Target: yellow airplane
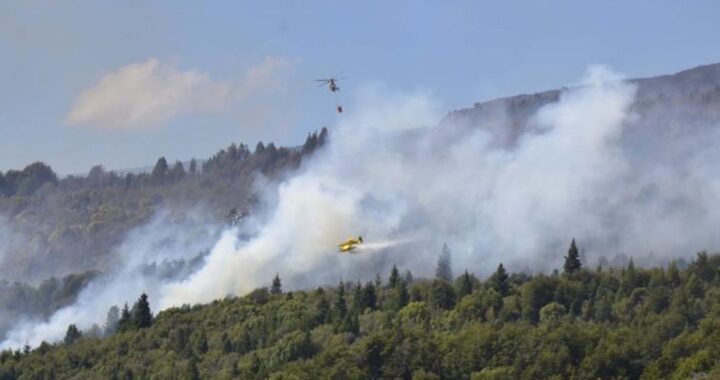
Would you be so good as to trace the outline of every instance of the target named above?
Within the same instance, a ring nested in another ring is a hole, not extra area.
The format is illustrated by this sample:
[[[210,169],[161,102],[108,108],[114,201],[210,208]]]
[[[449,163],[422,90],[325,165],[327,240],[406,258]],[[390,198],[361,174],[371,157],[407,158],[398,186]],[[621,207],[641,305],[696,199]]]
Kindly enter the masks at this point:
[[[339,251],[342,252],[349,252],[358,247],[357,246],[357,245],[362,244],[363,240],[361,236],[358,236],[358,239],[350,238],[346,241],[338,245]]]

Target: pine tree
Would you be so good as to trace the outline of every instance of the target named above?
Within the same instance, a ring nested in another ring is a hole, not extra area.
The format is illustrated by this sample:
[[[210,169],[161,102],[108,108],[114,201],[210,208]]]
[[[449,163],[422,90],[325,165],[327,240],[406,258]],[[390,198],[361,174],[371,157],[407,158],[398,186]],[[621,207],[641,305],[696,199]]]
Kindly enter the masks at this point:
[[[363,308],[360,312],[366,308],[370,308],[371,310],[375,310],[377,301],[377,297],[375,287],[372,282],[368,282],[363,289],[362,293],[363,303]]]
[[[279,276],[279,274],[276,274],[272,281],[271,291],[271,294],[275,295],[280,294],[282,293],[282,289],[281,280]]]
[[[78,340],[82,335],[75,324],[70,324],[68,327],[64,340],[64,343],[67,345],[71,344]]]
[[[388,281],[388,287],[391,288],[396,288],[398,285],[400,281],[400,276],[397,268],[394,264],[391,271],[391,274]]]
[[[231,143],[227,150],[230,159],[234,160],[237,158],[239,151],[237,146],[235,143]]]
[[[407,305],[410,299],[410,296],[408,290],[408,286],[406,281],[400,281],[398,288],[398,304],[399,308],[401,308]]]
[[[503,297],[507,295],[509,291],[508,277],[509,277],[502,263],[500,263],[495,273],[492,275],[490,280],[493,288]]]
[[[574,239],[572,239],[568,254],[565,258],[564,269],[564,273],[567,275],[577,272],[581,268],[581,264],[579,252]]]
[[[353,300],[352,311],[360,313],[365,309],[363,288],[361,283],[359,281],[354,285],[352,300]]]
[[[323,127],[318,137],[318,145],[322,146],[323,145],[327,142],[328,135],[328,131],[326,127]]]
[[[473,290],[473,281],[471,276],[466,270],[460,278],[458,289],[458,298],[460,299],[467,295],[472,294]]]
[[[192,158],[189,164],[189,173],[192,177],[193,176],[196,174],[197,170],[197,162],[195,158]]]
[[[121,332],[128,331],[134,327],[131,314],[126,302],[120,314],[120,318],[118,324],[117,331]]]
[[[114,305],[109,308],[106,318],[106,321],[104,325],[104,334],[109,335],[113,334],[117,330],[120,317],[120,312],[117,306]]]
[[[451,282],[453,278],[452,274],[451,263],[451,254],[447,244],[443,244],[442,251],[438,259],[435,274],[436,272],[436,278],[443,281]]]
[[[329,322],[330,314],[330,305],[327,299],[323,295],[315,308],[317,308],[315,320],[317,324],[323,324]]]
[[[154,167],[151,175],[155,182],[161,184],[165,182],[168,172],[168,164],[165,158],[161,156]]]
[[[262,142],[258,142],[256,146],[254,154],[257,155],[263,154],[265,150],[266,149],[264,144]]]
[[[446,281],[437,279],[432,282],[430,297],[430,304],[439,309],[449,310],[453,308],[455,304],[456,300],[456,296],[454,288]]]
[[[318,137],[316,133],[308,133],[308,135],[304,144],[303,145],[301,150],[302,154],[307,154],[313,152],[316,148],[318,144]]]
[[[622,283],[621,287],[624,294],[629,295],[638,285],[638,276],[637,271],[635,267],[633,258],[630,258],[626,268],[622,273]]]
[[[676,261],[672,261],[668,266],[667,275],[669,283],[673,288],[678,287],[681,283],[681,279],[679,270]]]
[[[185,172],[183,164],[179,161],[176,161],[171,171],[170,171],[172,179],[175,181],[179,180],[185,177]]]
[[[151,326],[152,322],[152,316],[148,300],[147,299],[147,295],[143,293],[133,308],[133,313],[132,318],[135,326],[139,328],[146,328]]]
[[[335,303],[335,316],[337,321],[342,321],[347,314],[347,304],[345,298],[345,287],[343,282],[341,281],[339,285],[338,290],[337,299]]]
[[[414,280],[413,276],[410,270],[406,270],[403,276],[403,279],[406,285],[410,285]]]

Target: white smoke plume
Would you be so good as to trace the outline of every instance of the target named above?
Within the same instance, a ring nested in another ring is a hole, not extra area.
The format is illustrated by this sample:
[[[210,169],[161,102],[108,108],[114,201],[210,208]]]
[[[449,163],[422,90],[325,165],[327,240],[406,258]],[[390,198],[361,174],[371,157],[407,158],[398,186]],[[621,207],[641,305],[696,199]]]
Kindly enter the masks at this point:
[[[650,155],[637,154],[638,142],[627,138],[627,122],[638,116],[631,114],[636,88],[605,68],[592,67],[582,85],[564,91],[558,102],[544,107],[533,117],[529,128],[511,147],[498,146],[490,128],[438,124],[441,107],[428,95],[388,95],[387,89],[376,88],[365,91],[345,119],[331,129],[330,142],[291,178],[265,191],[267,210],[236,229],[224,231],[210,251],[200,269],[180,281],[133,282],[125,287],[88,288],[77,304],[56,314],[47,324],[22,324],[3,345],[38,343],[42,339],[57,339],[70,322],[86,328],[103,316],[107,306],[126,301],[127,295],[147,291],[156,310],[187,303],[206,302],[229,295],[237,295],[268,284],[275,273],[281,274],[285,288],[306,288],[338,281],[369,279],[395,265],[429,276],[443,242],[452,250],[454,267],[488,275],[501,261],[514,270],[547,271],[559,267],[570,240],[576,237],[589,260],[621,253],[637,257],[674,258],[720,247],[720,239],[714,228],[720,221],[720,182],[714,174],[720,153],[712,149],[720,134],[711,128],[658,148],[663,153]],[[367,246],[356,254],[338,254],[336,245],[350,236],[362,235]],[[100,308],[86,306],[89,298],[108,299]]]
[[[560,258],[559,248],[573,237],[594,236],[601,228],[604,208],[612,207],[629,169],[620,147],[622,124],[633,101],[634,89],[603,68],[593,68],[585,85],[565,94],[559,103],[545,108],[537,115],[535,128],[512,151],[491,146],[489,132],[481,128],[470,130],[437,125],[439,107],[426,95],[393,98],[381,97],[377,90],[366,95],[361,102],[362,110],[335,128],[329,147],[298,175],[280,186],[276,213],[253,240],[239,242],[229,233],[211,253],[206,266],[183,282],[165,286],[161,302],[163,307],[189,302],[203,302],[230,294],[242,293],[265,282],[279,271],[291,286],[304,286],[347,278],[370,278],[384,265],[399,264],[427,275],[443,242],[452,246],[456,264],[485,274],[500,261],[534,263],[547,270],[552,263],[542,254],[552,252]],[[411,242],[388,250],[381,260],[377,255],[339,256],[334,245],[348,236],[362,235],[367,242],[409,238]]]

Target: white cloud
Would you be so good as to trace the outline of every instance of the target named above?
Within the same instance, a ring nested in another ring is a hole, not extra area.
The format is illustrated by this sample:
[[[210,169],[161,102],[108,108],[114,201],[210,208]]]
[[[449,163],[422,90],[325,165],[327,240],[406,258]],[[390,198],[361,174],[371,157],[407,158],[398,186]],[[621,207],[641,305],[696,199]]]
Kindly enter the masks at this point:
[[[282,72],[288,70],[293,63],[283,58],[268,56],[262,62],[250,68],[247,73],[245,81],[241,89],[241,96],[247,96],[251,91],[264,90],[275,90],[279,89],[282,83],[278,72]]]
[[[193,70],[182,70],[170,63],[151,58],[144,62],[130,64],[105,75],[91,87],[83,91],[76,99],[66,119],[69,125],[111,130],[133,130],[160,127],[176,117],[190,114],[222,112],[234,100],[248,100],[253,90],[258,88],[273,89],[279,86],[276,73],[289,67],[291,63],[281,58],[269,57],[248,70],[245,80],[241,83],[222,82],[214,80],[206,73]]]

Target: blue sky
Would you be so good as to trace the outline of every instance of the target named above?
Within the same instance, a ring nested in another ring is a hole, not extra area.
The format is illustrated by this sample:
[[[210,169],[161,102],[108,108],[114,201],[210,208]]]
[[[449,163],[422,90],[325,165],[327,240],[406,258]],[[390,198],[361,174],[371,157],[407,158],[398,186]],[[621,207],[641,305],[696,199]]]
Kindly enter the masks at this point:
[[[342,86],[340,101],[351,104],[354,92],[370,83],[380,83],[397,92],[429,91],[447,110],[469,106],[478,101],[575,84],[589,64],[605,64],[630,77],[665,74],[703,64],[719,62],[720,1],[611,1],[593,2],[563,1],[370,1],[355,2],[319,1],[37,1],[2,1],[0,5],[0,169],[21,168],[37,159],[47,162],[60,173],[83,173],[97,163],[111,169],[151,166],[160,155],[172,160],[207,156],[234,141],[254,144],[259,140],[293,145],[301,143],[308,132],[337,122],[334,97],[316,86],[312,79],[338,73],[348,77]]]

